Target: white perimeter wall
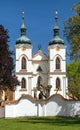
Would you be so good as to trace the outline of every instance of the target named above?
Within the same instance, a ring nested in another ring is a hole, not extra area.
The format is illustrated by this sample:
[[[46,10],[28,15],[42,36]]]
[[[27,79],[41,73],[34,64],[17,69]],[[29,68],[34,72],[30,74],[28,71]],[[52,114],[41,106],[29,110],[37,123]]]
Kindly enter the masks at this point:
[[[5,116],[5,107],[1,107],[0,110],[0,118],[6,117]]]
[[[65,100],[62,96],[58,95],[54,95],[52,96],[47,100],[41,100],[41,101],[33,99],[32,97],[28,96],[23,96],[20,100],[13,104],[9,104],[5,105],[5,118],[10,117],[14,117],[29,116],[71,116],[80,115],[80,101],[71,101]]]

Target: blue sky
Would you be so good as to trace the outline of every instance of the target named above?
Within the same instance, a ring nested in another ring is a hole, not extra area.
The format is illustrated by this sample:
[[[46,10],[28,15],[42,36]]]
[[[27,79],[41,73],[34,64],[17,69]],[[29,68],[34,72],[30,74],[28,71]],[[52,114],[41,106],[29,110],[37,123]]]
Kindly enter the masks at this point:
[[[71,10],[73,6],[74,5],[80,1],[78,0],[0,0],[0,24],[2,24],[7,30],[8,28],[10,39],[9,45],[11,50],[14,50],[14,46],[17,38],[20,37],[20,30],[22,14],[22,9],[24,9],[25,15],[25,21],[27,29],[27,36],[31,39],[33,47],[33,53],[35,53],[38,49],[38,45],[41,44],[41,47],[44,52],[47,53],[47,47],[50,40],[52,39],[53,35],[53,29],[55,22],[54,18],[55,16],[55,11],[58,10],[58,15],[59,19],[58,21],[60,29],[60,36],[63,40],[64,39],[66,45],[68,46],[68,44],[65,37],[63,35],[64,23],[63,25],[64,20],[65,20],[71,16],[75,15],[73,14],[75,13]],[[67,46],[67,50],[69,49]]]

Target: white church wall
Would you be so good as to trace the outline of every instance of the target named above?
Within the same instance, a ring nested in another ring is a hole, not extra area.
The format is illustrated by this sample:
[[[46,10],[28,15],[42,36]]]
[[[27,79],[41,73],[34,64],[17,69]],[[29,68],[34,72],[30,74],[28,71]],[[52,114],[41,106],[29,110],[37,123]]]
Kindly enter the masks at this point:
[[[43,102],[39,103],[38,102],[37,112],[37,116],[43,116]]]
[[[75,115],[79,115],[80,118],[80,101],[75,101],[75,105],[74,112],[75,110]]]
[[[34,61],[32,65],[33,65],[33,73],[35,74],[39,72],[37,70],[40,65],[41,68],[43,73],[48,73],[48,61],[44,60],[46,61]]]
[[[55,55],[60,55],[65,61],[66,55],[66,46],[65,45],[61,45],[58,44],[48,47],[50,59],[52,60]],[[57,49],[58,46],[59,49]]]
[[[42,51],[43,50],[38,50],[36,54],[33,55],[33,61],[41,61],[48,60],[47,54],[46,56]]]
[[[51,92],[50,90],[50,95],[52,95],[56,93],[56,92],[59,94],[64,95],[62,94],[66,91],[63,92],[64,89],[66,89],[66,87],[63,81],[63,77],[66,75],[59,75],[55,74],[57,75],[51,75],[50,81],[50,85],[52,85]],[[61,87],[59,91],[57,92],[56,89],[56,79],[59,78],[60,80],[60,85]]]
[[[28,86],[27,90],[29,95],[32,95],[32,77],[28,77]]]
[[[50,68],[49,73],[49,82],[52,86],[51,90],[50,95],[57,93],[56,92],[59,94],[63,95],[66,99],[67,95],[66,97],[66,90],[67,92],[66,87],[67,89],[66,74],[66,46],[65,45],[61,45],[58,44],[50,46],[48,48],[50,59],[49,64]],[[57,92],[56,89],[56,79],[59,78],[60,80],[60,85],[61,87],[59,91]],[[57,56],[60,60],[60,69],[56,69],[56,60]],[[64,78],[65,76],[65,80]]]
[[[50,72],[52,72],[56,71],[56,65],[55,60],[56,59],[50,61]],[[60,72],[66,72],[66,66],[65,61],[61,61],[61,67]]]
[[[49,52],[50,60],[50,72],[52,72],[56,70],[56,63],[55,65],[56,61],[55,63],[56,57],[59,57],[61,62],[61,72],[66,72],[66,46],[60,45],[55,45],[53,46],[52,46],[48,48]],[[57,47],[59,47],[59,50],[57,50]]]
[[[5,118],[11,117],[32,116],[73,116],[71,117],[76,116],[80,116],[80,101],[70,101],[65,99],[60,95],[55,95],[51,96],[48,100],[36,100],[29,96],[24,96],[19,100],[12,104],[6,104],[5,107]]]
[[[37,104],[35,102],[28,99],[26,101],[26,98],[22,98],[24,99],[18,102],[20,103],[16,104],[16,111],[17,109],[16,113],[16,117],[21,116],[37,116]],[[25,107],[24,108],[24,106],[25,106]]]
[[[15,117],[28,116],[37,116],[37,104],[38,103],[34,102],[35,101],[28,98],[30,97],[25,97],[23,98],[19,101],[17,103],[11,104],[6,105],[5,108],[6,114],[5,112],[5,117]]]
[[[17,88],[16,92],[15,93],[15,97],[16,95],[15,99],[18,99],[23,93],[26,94],[31,94],[34,98],[34,94],[33,90],[35,86],[36,87],[37,86],[37,82],[38,76],[41,76],[43,81],[44,86],[47,86],[47,84],[52,85],[50,96],[51,95],[56,93],[55,89],[56,85],[55,86],[56,78],[60,78],[61,82],[61,91],[57,92],[60,94],[62,94],[64,96],[66,92],[63,94],[63,89],[67,90],[64,88],[63,77],[66,77],[66,48],[64,45],[55,45],[50,47],[49,50],[49,57],[51,59],[48,59],[48,58],[41,50],[37,50],[39,51],[32,57],[32,48],[26,47],[24,50],[23,47],[25,45],[19,46],[20,47],[16,47],[16,75],[21,83],[21,81],[23,76],[26,80],[27,83],[26,87],[27,85],[27,91],[20,91],[21,86]],[[21,61],[23,56],[25,57],[27,62],[26,63],[26,73],[21,71],[24,71],[22,70],[21,69]],[[56,62],[56,57],[59,57],[61,62],[61,68],[59,73],[56,72],[56,67],[55,60]],[[38,72],[37,70],[39,66],[41,67],[42,71],[43,72]],[[55,49],[58,47],[59,47],[59,50]],[[31,72],[31,74],[29,73],[27,72]],[[30,88],[29,86],[30,84]],[[17,73],[18,72],[20,73]]]
[[[18,100],[16,99],[20,98],[21,94],[20,95],[19,90],[15,90],[14,96],[14,100]]]
[[[25,55],[29,58],[27,59],[32,59],[32,47],[27,47],[27,44],[25,47],[24,44],[20,44],[22,45],[19,45],[15,47],[16,49],[16,59],[19,59],[19,56],[24,54]],[[25,48],[25,49],[24,50],[24,48]]]
[[[67,94],[68,92],[68,78],[64,76],[63,79],[63,98],[64,96],[67,100],[68,98]]]
[[[25,46],[24,45],[23,43],[23,45],[19,45],[19,47],[16,47],[16,72],[19,72],[21,69],[21,63],[22,57],[25,57],[27,62],[27,67],[26,65],[27,71],[31,72],[32,64],[31,65],[32,60],[31,62],[32,58],[32,48],[31,47],[29,48],[28,46],[28,48]],[[25,47],[24,51],[23,48],[24,47]]]
[[[48,62],[46,61],[33,61],[33,75],[34,75],[32,79],[32,85],[33,87],[31,88],[36,87],[38,78],[40,75],[42,78],[42,80],[43,84],[47,85],[48,81]],[[39,66],[40,66],[42,70],[43,71],[39,72],[37,70]]]
[[[65,108],[66,104],[66,101],[60,97],[58,96],[54,96],[48,100],[46,104],[46,115],[49,116],[63,116],[61,115],[66,116],[66,106]]]
[[[54,60],[53,65],[54,67],[53,71],[57,70],[56,69],[56,58],[59,57],[60,59],[60,64],[61,62],[60,67],[60,71],[62,72],[66,72],[66,61],[63,59],[62,58],[60,55],[54,55],[56,56],[52,59]]]
[[[28,94],[29,91],[30,93],[29,88],[29,76],[27,75],[22,74],[24,75],[20,75],[19,74],[18,79],[20,83],[20,85],[18,86],[16,86],[15,95],[14,97],[16,101],[18,99],[22,96],[20,95],[27,94]],[[21,88],[21,84],[22,78],[25,78],[26,82],[26,88]],[[30,81],[30,83],[31,83],[31,82]],[[30,87],[31,87],[31,86],[30,85]]]
[[[19,59],[16,61],[16,72],[20,72],[18,71],[22,70],[21,65],[22,61],[22,57],[25,57],[27,64],[26,63],[26,68],[27,72],[32,72],[32,61],[29,59],[28,58],[26,55],[20,55]]]
[[[16,108],[14,104],[7,104],[9,105],[5,105],[5,119],[7,117],[11,118],[12,117],[16,117],[15,113],[16,111],[16,109],[14,108]]]
[[[67,116],[73,116],[71,117],[78,116],[80,117],[80,101],[70,101],[68,102],[67,103]]]
[[[38,73],[37,70],[37,69],[39,65],[39,63],[34,63],[32,64],[33,68],[33,72],[34,74]]]

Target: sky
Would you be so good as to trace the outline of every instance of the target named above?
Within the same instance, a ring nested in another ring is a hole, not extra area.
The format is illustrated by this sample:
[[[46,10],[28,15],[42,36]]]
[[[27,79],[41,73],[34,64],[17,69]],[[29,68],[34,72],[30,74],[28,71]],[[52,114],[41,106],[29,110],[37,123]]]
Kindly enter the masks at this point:
[[[65,44],[67,47],[67,52],[69,49],[68,43],[67,41],[63,34],[64,25],[64,21],[68,19],[70,17],[74,15],[74,12],[72,11],[72,7],[80,1],[80,0],[0,0],[0,24],[3,25],[5,29],[8,29],[8,33],[10,38],[9,41],[9,45],[11,50],[14,50],[14,46],[16,42],[16,39],[20,37],[20,28],[22,20],[22,12],[24,9],[25,22],[27,29],[27,37],[31,40],[33,48],[33,53],[36,53],[38,49],[38,45],[42,45],[41,46],[42,51],[47,54],[47,48],[49,43],[53,36],[53,29],[55,22],[55,12],[57,9],[58,13],[58,22],[60,30],[60,37],[64,40]],[[69,60],[67,57],[67,62],[69,62]]]

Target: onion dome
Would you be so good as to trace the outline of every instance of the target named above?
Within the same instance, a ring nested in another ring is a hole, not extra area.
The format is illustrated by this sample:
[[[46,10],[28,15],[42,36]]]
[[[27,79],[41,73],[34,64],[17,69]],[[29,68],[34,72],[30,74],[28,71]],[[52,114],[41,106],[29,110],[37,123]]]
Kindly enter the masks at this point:
[[[59,32],[58,19],[58,15],[57,17],[58,13],[56,10],[55,23],[55,25],[53,31],[54,31],[54,35],[52,39],[50,40],[49,45],[60,44],[64,44],[64,42],[59,36]]]
[[[31,40],[26,36],[26,27],[24,21],[24,12],[22,12],[22,22],[20,30],[21,32],[21,36],[16,40],[16,44],[31,44]]]

